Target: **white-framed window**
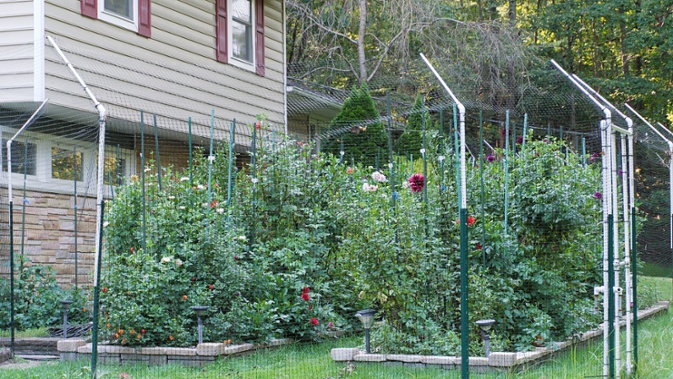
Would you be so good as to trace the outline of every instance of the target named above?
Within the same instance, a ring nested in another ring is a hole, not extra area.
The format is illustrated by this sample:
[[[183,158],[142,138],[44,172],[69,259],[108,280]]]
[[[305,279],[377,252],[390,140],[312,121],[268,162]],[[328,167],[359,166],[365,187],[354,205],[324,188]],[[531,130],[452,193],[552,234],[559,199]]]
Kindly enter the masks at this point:
[[[42,133],[24,132],[12,142],[11,148],[12,154],[12,180],[14,184],[23,183],[25,177],[27,188],[34,190],[47,190],[60,193],[71,193],[74,189],[74,182],[77,181],[77,189],[79,193],[94,194],[96,189],[95,183],[97,179],[97,144],[78,141],[71,139]],[[135,173],[135,153],[131,150],[118,148],[114,146],[106,146],[105,159],[105,192],[109,195],[110,178],[113,185],[124,184],[127,178]],[[16,130],[0,127],[3,131],[2,136],[2,166],[3,174],[7,174],[7,140],[13,136]]]
[[[228,37],[230,41],[230,47],[229,52],[232,64],[242,64],[245,68],[254,69],[254,42],[253,38],[254,0],[230,0],[229,25],[229,30]]]
[[[260,76],[265,76],[265,60],[264,43],[265,39],[264,14],[264,0],[215,0],[216,12],[216,60],[223,63],[227,63],[253,72]]]
[[[24,140],[13,140],[11,147],[11,159],[12,173],[30,176],[36,176],[37,172],[37,145],[35,141],[23,139]],[[2,172],[4,173],[8,172],[8,167],[7,142],[10,137],[9,135],[2,135],[2,150],[0,158],[2,162]]]
[[[138,32],[138,0],[98,0],[98,19]]]
[[[131,30],[144,37],[151,38],[151,0],[80,0],[81,10],[82,15],[90,18],[97,19]]]

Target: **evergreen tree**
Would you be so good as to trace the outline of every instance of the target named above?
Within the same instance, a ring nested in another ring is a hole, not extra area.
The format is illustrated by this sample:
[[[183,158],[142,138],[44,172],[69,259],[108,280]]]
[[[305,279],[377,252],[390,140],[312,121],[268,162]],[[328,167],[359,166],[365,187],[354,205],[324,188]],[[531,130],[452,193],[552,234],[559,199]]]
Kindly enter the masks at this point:
[[[418,95],[412,108],[411,113],[408,118],[406,128],[404,132],[397,140],[395,144],[395,150],[398,155],[406,155],[411,154],[419,157],[422,146],[422,125],[424,115],[427,123],[429,122],[427,109],[425,109],[423,100],[421,95]]]
[[[380,120],[380,116],[371,97],[367,87],[364,83],[360,88],[354,88],[337,115],[330,123],[329,128],[330,137],[323,145],[323,151],[339,156],[343,145],[344,159],[347,162],[353,161],[368,166],[374,166],[379,148],[386,148],[387,137],[384,127]]]

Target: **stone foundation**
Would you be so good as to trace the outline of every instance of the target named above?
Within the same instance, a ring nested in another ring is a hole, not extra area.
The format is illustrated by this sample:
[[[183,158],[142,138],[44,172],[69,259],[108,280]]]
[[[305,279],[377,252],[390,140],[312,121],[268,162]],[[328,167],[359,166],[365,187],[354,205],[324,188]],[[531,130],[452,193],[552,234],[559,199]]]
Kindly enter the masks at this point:
[[[74,196],[70,194],[51,193],[26,190],[25,213],[22,217],[23,207],[23,191],[15,191],[13,201],[14,239],[14,251],[17,256],[22,252],[22,228],[24,233],[23,252],[32,263],[48,266],[55,270],[57,282],[67,288],[75,283],[75,247]],[[77,199],[77,262],[78,284],[91,285],[91,275],[94,262],[96,218],[96,198],[79,195]],[[9,248],[5,244],[0,250],[0,275],[9,277]],[[9,220],[8,216],[4,214],[0,219]],[[0,212],[8,212],[8,208],[2,208]],[[8,243],[8,234],[2,238]],[[25,217],[25,225],[21,222],[24,215]],[[9,228],[5,223],[2,228]]]

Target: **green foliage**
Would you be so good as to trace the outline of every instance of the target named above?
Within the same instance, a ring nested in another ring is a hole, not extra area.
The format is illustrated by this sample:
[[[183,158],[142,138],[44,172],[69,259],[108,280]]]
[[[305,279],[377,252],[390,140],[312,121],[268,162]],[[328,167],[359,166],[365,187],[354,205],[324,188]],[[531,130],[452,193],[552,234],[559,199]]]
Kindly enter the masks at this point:
[[[354,87],[337,116],[330,122],[329,129],[330,137],[321,149],[338,157],[343,150],[343,160],[347,162],[353,161],[368,166],[374,166],[379,148],[385,148],[387,143],[386,133],[383,125],[380,121],[380,116],[371,97],[367,86],[363,84],[360,88]]]
[[[87,295],[85,291],[73,288],[66,290],[57,284],[55,273],[51,267],[34,264],[25,256],[19,256],[19,264],[15,273],[14,294],[15,326],[16,330],[24,330],[58,325],[62,322],[63,312],[60,301],[66,299],[73,301],[69,313],[69,322],[74,323],[81,323],[89,320],[91,310],[86,307]],[[8,279],[0,278],[0,328],[7,330],[10,326],[10,283]]]
[[[235,173],[231,205],[227,205],[227,149],[217,149],[212,165],[198,153],[191,187],[188,178],[168,171],[161,191],[152,175],[146,179],[146,248],[142,250],[141,182],[131,180],[108,208],[107,247],[109,253],[102,297],[109,337],[117,343],[133,345],[186,345],[195,343],[196,318],[190,306],[209,305],[205,334],[207,341],[265,341],[279,336],[311,341],[329,336],[332,328],[347,329],[360,326],[352,315],[359,309],[374,307],[381,321],[372,333],[372,345],[384,353],[456,354],[459,350],[457,335],[460,322],[460,234],[458,229],[454,155],[450,146],[441,151],[436,140],[428,141],[427,203],[422,192],[411,192],[407,177],[420,170],[420,163],[402,160],[391,169],[376,172],[360,163],[347,167],[334,155],[313,155],[311,147],[293,140],[273,144],[259,137],[253,165]],[[469,305],[472,319],[495,318],[494,340],[500,348],[525,350],[537,344],[560,340],[596,325],[600,321],[593,311],[593,287],[600,282],[601,221],[600,202],[593,197],[600,184],[600,166],[593,164],[584,167],[577,156],[559,141],[534,141],[531,134],[525,149],[507,161],[503,151],[496,151],[497,160],[484,166],[485,198],[479,202],[479,168],[468,164],[469,216]],[[504,232],[504,192],[509,194],[508,229]],[[476,326],[470,330],[472,340],[479,341]],[[505,188],[505,169],[510,180]],[[474,343],[474,353],[483,348]]]
[[[425,117],[426,127],[430,121],[428,118],[430,116],[424,106],[422,95],[418,95],[412,108],[411,113],[408,118],[406,129],[402,135],[396,140],[394,149],[396,153],[404,156],[411,154],[419,156],[422,144],[423,117]]]

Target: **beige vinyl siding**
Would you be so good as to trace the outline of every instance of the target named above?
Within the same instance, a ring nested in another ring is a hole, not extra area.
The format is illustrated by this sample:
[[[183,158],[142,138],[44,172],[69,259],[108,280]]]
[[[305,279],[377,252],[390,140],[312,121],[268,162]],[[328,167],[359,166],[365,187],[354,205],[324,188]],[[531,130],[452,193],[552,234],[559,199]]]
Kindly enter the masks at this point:
[[[111,116],[123,117],[130,112],[129,119],[137,119],[136,109],[178,120],[209,118],[213,109],[217,118],[238,120],[242,122],[253,122],[256,114],[265,113],[278,128],[282,128],[284,117],[284,85],[281,5],[279,0],[266,0],[265,5],[265,53],[266,77],[259,77],[253,72],[215,61],[215,0],[153,0],[151,5],[152,15],[152,38],[146,39],[129,30],[98,20],[80,16],[80,2],[76,0],[46,0],[46,33],[54,37],[101,103],[109,107]],[[55,55],[47,54],[46,73],[47,96],[55,103],[60,98],[83,97],[81,89],[62,66]],[[80,108],[91,109],[90,103],[78,102]],[[167,124],[160,127],[173,128]]]
[[[23,0],[9,1],[0,1],[0,102],[25,101],[32,101],[33,94],[33,2],[29,0]]]

